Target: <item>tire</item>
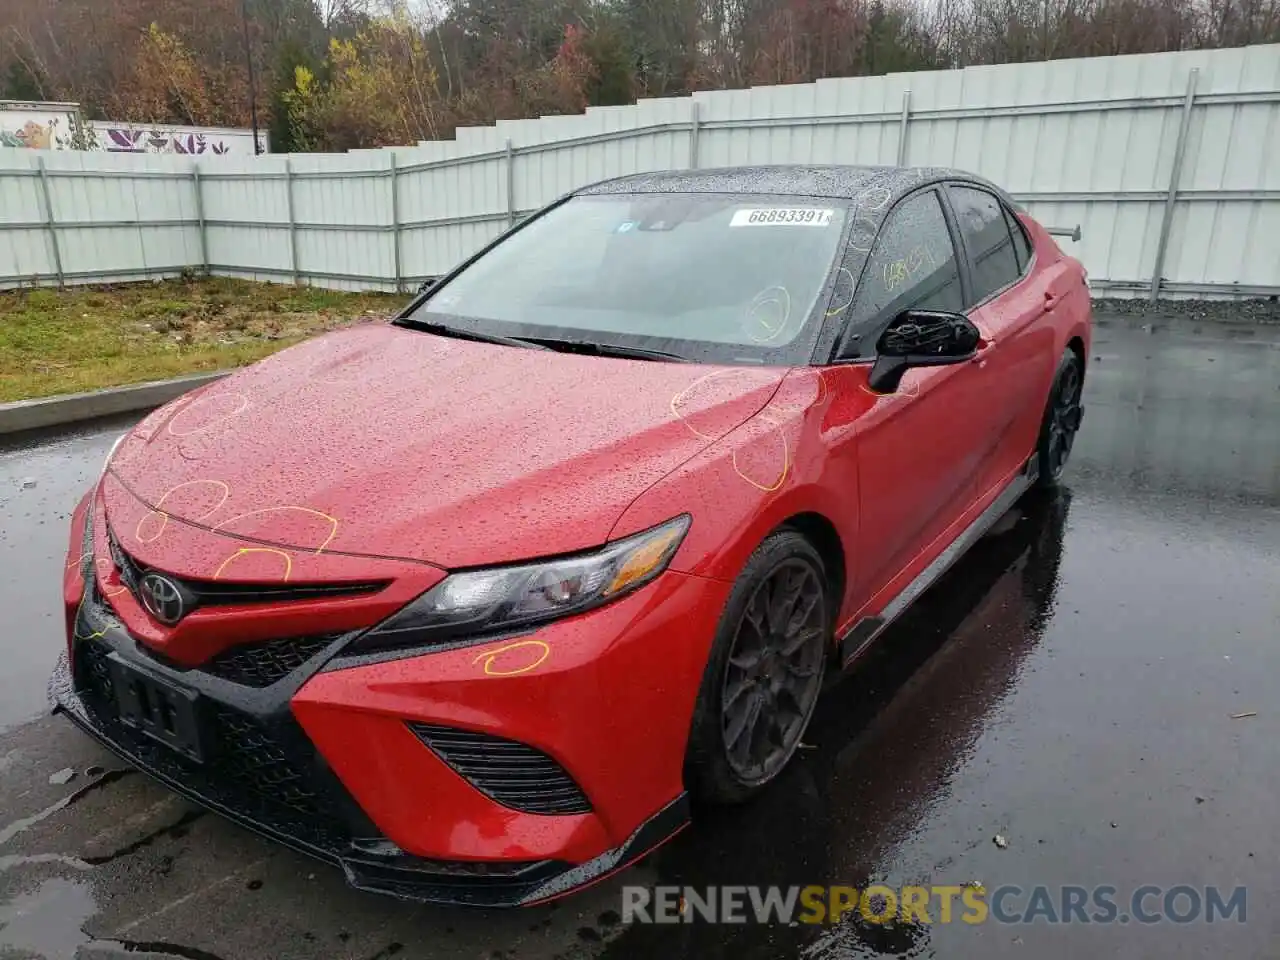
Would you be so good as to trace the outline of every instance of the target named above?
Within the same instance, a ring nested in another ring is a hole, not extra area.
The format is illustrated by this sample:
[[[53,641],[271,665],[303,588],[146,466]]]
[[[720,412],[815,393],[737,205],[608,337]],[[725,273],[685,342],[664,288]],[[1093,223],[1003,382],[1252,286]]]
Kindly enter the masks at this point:
[[[782,772],[798,747],[819,697],[832,637],[831,590],[821,556],[806,537],[786,527],[769,535],[752,554],[731,592],[722,615],[700,687],[685,760],[685,784],[694,801],[716,804],[740,803],[753,797]],[[786,599],[796,593],[789,608]]]
[[[1082,362],[1073,350],[1069,348],[1064,351],[1055,374],[1041,427],[1036,453],[1038,472],[1036,487],[1050,489],[1058,486],[1067,465],[1083,413],[1081,402],[1084,374]]]

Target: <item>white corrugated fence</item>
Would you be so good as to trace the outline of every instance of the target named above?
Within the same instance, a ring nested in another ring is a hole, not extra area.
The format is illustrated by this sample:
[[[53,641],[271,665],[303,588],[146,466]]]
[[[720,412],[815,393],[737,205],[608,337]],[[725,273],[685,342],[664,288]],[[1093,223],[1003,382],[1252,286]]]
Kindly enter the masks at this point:
[[[1244,48],[1005,65],[694,94],[618,107],[591,108],[584,115],[499,122],[496,126],[458,129],[456,139],[393,149],[253,158],[148,156],[0,149],[0,286],[134,280],[176,275],[183,271],[347,288],[407,289],[450,268],[520,217],[573,188],[598,179],[657,169],[793,162],[950,166],[983,174],[1006,188],[1047,226],[1081,228],[1081,240],[1061,239],[1063,247],[1083,259],[1096,291],[1122,295],[1219,296],[1280,294],[1280,44]]]

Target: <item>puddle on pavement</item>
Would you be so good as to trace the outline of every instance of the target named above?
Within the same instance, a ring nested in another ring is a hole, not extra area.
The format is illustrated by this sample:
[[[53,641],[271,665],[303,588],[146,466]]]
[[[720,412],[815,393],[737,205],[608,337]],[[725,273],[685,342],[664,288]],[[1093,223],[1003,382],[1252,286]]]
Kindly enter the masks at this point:
[[[0,775],[4,775],[9,770],[15,768],[23,758],[24,754],[21,748],[15,748],[0,755]]]
[[[18,894],[0,906],[0,956],[11,950],[20,953],[34,953],[50,960],[73,960],[79,947],[89,942],[90,938],[82,932],[83,925],[98,912],[90,885],[82,881],[63,878],[51,878],[40,883],[34,890]]]

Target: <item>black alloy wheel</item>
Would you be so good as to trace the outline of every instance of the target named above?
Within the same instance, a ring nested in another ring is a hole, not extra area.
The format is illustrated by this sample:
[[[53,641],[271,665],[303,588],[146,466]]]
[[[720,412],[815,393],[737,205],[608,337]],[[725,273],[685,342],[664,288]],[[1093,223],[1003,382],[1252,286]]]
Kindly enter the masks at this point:
[[[823,686],[828,652],[833,646],[833,623],[839,586],[829,579],[824,559],[812,541],[797,529],[783,526],[766,536],[749,557],[729,593],[708,653],[692,718],[684,765],[685,786],[693,800],[711,804],[735,804],[751,799],[780,774],[797,751]]]
[[[778,774],[796,749],[821,689],[826,642],[827,598],[821,572],[802,557],[793,557],[777,565],[755,588],[741,616],[728,660],[721,692],[721,736],[726,759],[735,776],[746,785],[764,784]]]
[[[1041,486],[1055,486],[1065,471],[1083,416],[1082,398],[1083,376],[1081,362],[1074,352],[1068,349],[1064,354],[1059,366],[1042,428],[1039,450],[1039,482]]]

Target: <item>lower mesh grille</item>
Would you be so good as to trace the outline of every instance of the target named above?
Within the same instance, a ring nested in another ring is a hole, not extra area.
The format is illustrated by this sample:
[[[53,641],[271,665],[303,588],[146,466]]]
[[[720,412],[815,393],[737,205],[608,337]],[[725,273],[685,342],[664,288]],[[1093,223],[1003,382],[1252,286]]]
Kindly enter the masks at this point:
[[[324,836],[326,846],[340,841],[349,832],[338,795],[340,788],[329,771],[319,769],[314,749],[291,717],[263,721],[233,708],[208,701],[206,763],[199,764],[135,734],[119,722],[108,663],[109,649],[102,643],[93,640],[77,642],[74,675],[85,706],[112,732],[115,739],[128,744],[154,767],[188,784],[199,794],[251,813],[254,818],[288,832]]]
[[[341,634],[296,638],[282,638],[232,648],[216,656],[200,669],[210,674],[247,687],[264,688],[282,680],[336,640]]]
[[[593,809],[582,791],[569,775],[554,759],[526,744],[481,733],[421,723],[410,723],[412,731],[445,762],[480,791],[502,805],[523,812],[548,815],[582,814]]]
[[[247,790],[253,791],[303,814],[314,815],[326,813],[326,805],[300,768],[299,744],[288,744],[288,733],[282,726],[265,723],[236,710],[219,706],[213,711],[218,750],[214,763],[219,773]]]
[[[78,643],[77,651],[80,662],[76,671],[77,678],[86,693],[91,695],[104,705],[114,706],[115,698],[107,658],[108,652],[105,647],[93,641]]]

